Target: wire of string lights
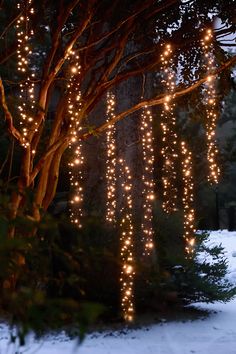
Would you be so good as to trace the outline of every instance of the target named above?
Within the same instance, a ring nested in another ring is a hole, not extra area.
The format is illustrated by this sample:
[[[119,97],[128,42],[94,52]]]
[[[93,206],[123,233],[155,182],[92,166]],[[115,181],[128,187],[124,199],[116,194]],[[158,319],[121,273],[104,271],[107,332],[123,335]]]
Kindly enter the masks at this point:
[[[206,118],[206,127],[207,149],[207,157],[209,165],[209,169],[208,180],[211,184],[215,184],[219,183],[220,169],[217,162],[218,150],[215,136],[217,120],[218,116],[216,109],[217,98],[216,89],[216,83],[217,77],[212,74],[215,69],[215,63],[213,49],[213,33],[211,29],[208,29],[204,31],[203,37],[201,41],[204,54],[205,67],[208,75],[204,90],[205,92]]]
[[[195,221],[194,200],[193,190],[194,186],[192,162],[192,153],[187,147],[186,143],[182,140],[181,145],[182,162],[183,184],[183,198],[182,198],[184,214],[184,229],[185,249],[187,254],[190,255],[194,252],[195,240],[194,233],[195,235]]]
[[[70,53],[69,60],[73,63],[70,67],[70,74],[69,81],[67,86],[68,92],[68,114],[70,122],[70,129],[72,136],[71,143],[69,147],[70,149],[74,149],[73,155],[73,159],[68,163],[69,167],[70,184],[73,192],[72,200],[71,198],[70,203],[70,216],[71,222],[75,224],[80,228],[82,227],[81,219],[83,214],[82,212],[83,194],[82,182],[83,180],[83,173],[82,168],[84,161],[84,157],[82,154],[82,145],[80,141],[78,142],[77,136],[78,132],[82,129],[79,125],[78,115],[81,108],[81,101],[80,80],[81,68],[80,64],[79,57],[75,52],[71,50]]]
[[[20,15],[17,21],[16,27],[17,39],[17,68],[21,78],[20,85],[20,89],[18,109],[20,116],[20,125],[22,129],[23,135],[23,145],[25,148],[29,145],[28,136],[30,131],[37,131],[38,127],[36,122],[34,122],[35,94],[35,75],[34,70],[29,68],[30,55],[33,53],[30,47],[30,41],[34,33],[32,29],[30,29],[30,24],[34,13],[34,9],[32,5],[32,0],[22,0],[17,3],[17,7],[20,11]]]
[[[171,57],[172,51],[171,44],[166,44],[163,52],[161,55],[162,72],[163,74],[162,82],[166,93],[164,105],[161,115],[162,139],[163,146],[161,151],[163,159],[162,177],[163,187],[163,202],[162,206],[164,211],[169,214],[177,210],[177,199],[176,176],[176,162],[178,158],[177,147],[176,120],[174,113],[174,109],[175,105],[173,101],[175,88],[175,74],[172,65],[173,61]]]
[[[123,206],[120,213],[121,217],[120,224],[120,244],[121,268],[121,275],[120,279],[121,287],[121,306],[123,317],[126,321],[132,321],[134,317],[134,279],[135,275],[134,264],[134,250],[133,239],[134,235],[133,224],[133,214],[132,197],[131,193],[132,189],[132,178],[129,167],[125,163],[124,159],[119,159],[118,163],[119,169],[119,177],[122,182],[121,186],[122,190],[122,196]]]
[[[153,201],[155,197],[154,190],[153,167],[154,161],[153,138],[153,132],[152,123],[153,119],[151,110],[145,106],[142,112],[141,117],[140,132],[142,144],[143,165],[143,173],[142,177],[143,185],[143,190],[142,192],[144,201],[143,204],[143,218],[141,226],[142,230],[142,241],[144,244],[144,255],[149,255],[152,253],[154,245],[153,242],[153,237],[154,233],[153,226]]]
[[[114,125],[109,125],[106,131],[106,144],[107,148],[106,171],[106,187],[107,191],[106,212],[106,221],[115,224],[116,222],[116,140],[115,136],[116,132],[116,129]],[[106,98],[106,111],[107,123],[114,117],[115,103],[115,96],[112,92],[108,92]]]

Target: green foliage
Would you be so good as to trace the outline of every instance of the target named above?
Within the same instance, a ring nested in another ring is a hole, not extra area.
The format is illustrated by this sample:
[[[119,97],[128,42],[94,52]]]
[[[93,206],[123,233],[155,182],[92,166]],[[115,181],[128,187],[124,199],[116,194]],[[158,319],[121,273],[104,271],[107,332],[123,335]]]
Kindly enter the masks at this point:
[[[30,192],[26,197],[25,210],[11,223],[8,219],[7,206],[9,198],[2,189],[0,196],[0,257],[1,261],[0,276],[1,289],[0,294],[0,309],[7,315],[12,326],[17,325],[17,335],[12,335],[12,341],[18,340],[23,346],[27,333],[32,330],[40,337],[49,330],[66,330],[68,334],[77,333],[82,339],[87,328],[98,317],[104,321],[121,320],[120,311],[119,279],[121,266],[119,255],[119,236],[117,230],[104,227],[99,217],[87,217],[81,231],[70,224],[66,217],[54,218],[47,213],[42,214],[42,220],[38,223],[26,216],[32,202]],[[149,261],[141,258],[137,261],[136,268],[135,299],[138,314],[149,310],[166,311],[175,306],[181,306],[197,301],[212,302],[217,300],[227,301],[236,294],[236,290],[224,279],[227,271],[227,263],[223,255],[223,250],[221,246],[208,247],[207,242],[207,234],[196,235],[196,249],[192,258],[186,258],[184,251],[182,216],[181,211],[168,216],[162,212],[160,207],[155,210],[157,257]],[[16,226],[17,238],[8,239],[8,231],[11,226]],[[34,237],[30,236],[34,231]]]
[[[138,266],[137,272],[138,278],[137,291],[137,306],[139,311],[155,310],[160,311],[167,311],[174,307],[201,301],[201,302],[228,301],[236,294],[236,288],[225,279],[227,271],[227,262],[224,255],[222,246],[209,246],[207,242],[209,235],[207,232],[200,234],[196,234],[196,242],[195,251],[192,257],[186,257],[182,235],[182,221],[181,214],[178,212],[168,216],[158,209],[156,215],[156,233],[157,257],[152,266],[146,267],[141,262]]]
[[[77,230],[71,227],[71,231],[69,235],[64,232],[70,230],[65,219],[57,220],[45,213],[39,223],[28,218],[26,212],[9,222],[6,206],[10,198],[2,192],[0,196],[0,257],[1,261],[0,276],[0,304],[1,312],[6,315],[11,325],[17,327],[17,335],[12,337],[13,342],[17,339],[22,346],[27,334],[33,330],[39,337],[50,330],[66,330],[68,334],[74,332],[76,327],[80,339],[82,339],[88,327],[104,310],[103,306],[97,303],[89,301],[85,296],[83,270],[85,258],[85,252],[79,244],[80,237]],[[9,230],[13,225],[16,229],[16,238],[9,238]],[[34,231],[34,237],[31,236]],[[72,242],[68,237],[72,238]]]
[[[236,294],[236,287],[233,287],[228,281],[224,279],[227,271],[227,262],[224,256],[222,246],[207,246],[206,241],[209,236],[210,235],[206,233],[196,235],[196,247],[195,254],[191,258],[177,257],[175,260],[171,259],[167,259],[167,265],[168,276],[162,284],[162,288],[172,289],[176,291],[179,299],[188,304],[189,303],[201,301],[201,302],[228,301]]]

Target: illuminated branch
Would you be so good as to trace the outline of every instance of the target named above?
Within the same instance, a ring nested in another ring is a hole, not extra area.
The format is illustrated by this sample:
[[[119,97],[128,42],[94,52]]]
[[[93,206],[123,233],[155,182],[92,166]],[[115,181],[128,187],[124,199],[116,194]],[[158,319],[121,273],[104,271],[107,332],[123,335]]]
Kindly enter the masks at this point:
[[[88,138],[90,136],[102,133],[103,131],[107,129],[108,125],[113,124],[121,120],[127,116],[139,110],[145,106],[149,107],[163,104],[165,101],[165,95],[160,95],[156,97],[151,99],[145,100],[142,101],[123,112],[117,115],[113,118],[109,124],[106,122],[100,126],[94,129],[93,132],[88,132],[83,134],[78,138],[84,139]],[[198,80],[191,85],[183,89],[178,90],[174,92],[176,98],[180,97],[189,93],[190,93],[197,88],[207,81],[208,76],[206,76],[201,79]],[[220,67],[213,72],[212,75],[216,75],[220,73],[224,70],[232,66],[236,63],[236,55],[226,62]],[[110,88],[110,85],[106,85],[109,86]]]
[[[191,255],[194,251],[195,240],[194,236],[195,232],[195,215],[193,203],[194,202],[193,189],[194,184],[193,180],[192,161],[192,153],[188,149],[184,140],[181,144],[182,161],[183,181],[183,187],[184,187],[182,200],[183,204],[184,214],[184,235],[183,235],[185,242],[185,249],[188,255]]]
[[[21,144],[23,144],[23,138],[21,134],[15,127],[13,123],[13,118],[8,108],[6,101],[4,88],[1,77],[0,80],[0,97],[1,105],[3,109],[5,116],[7,126],[9,134],[12,136]]]
[[[163,201],[162,205],[165,212],[169,214],[177,210],[176,206],[177,198],[177,192],[176,181],[177,177],[176,170],[176,164],[178,156],[176,149],[177,145],[176,122],[174,111],[175,104],[173,101],[175,97],[174,93],[176,85],[176,81],[175,74],[172,67],[173,62],[171,57],[172,51],[170,44],[165,46],[164,51],[161,56],[162,64],[162,73],[163,77],[162,82],[164,86],[165,98],[163,108],[161,115],[162,139],[162,148],[161,152],[163,157],[162,178],[163,186]]]
[[[125,111],[119,114],[114,116],[109,123],[107,122],[96,128],[91,132],[83,133],[85,134],[78,135],[78,139],[86,140],[87,138],[91,136],[100,134],[107,129],[109,125],[114,124],[119,121],[123,119],[129,115],[141,109],[145,106],[149,107],[163,104],[165,100],[165,95],[161,95],[152,99],[142,101]],[[60,145],[65,143],[66,141],[68,145],[72,137],[73,136],[64,132],[58,139],[42,156],[34,168],[31,175],[31,181],[33,181],[42,168],[45,161]],[[205,77],[195,82],[190,86],[175,92],[175,98],[180,97],[191,92],[197,88],[201,85],[206,81],[208,76]],[[236,63],[236,55],[228,61],[215,71],[214,74],[217,74],[221,72],[225,69],[232,66]]]
[[[154,233],[153,226],[153,201],[155,197],[154,192],[154,183],[153,168],[154,160],[153,139],[153,135],[152,122],[153,120],[151,111],[145,106],[141,115],[141,121],[140,130],[142,142],[143,168],[142,180],[143,184],[143,188],[142,192],[143,196],[143,214],[141,227],[142,231],[142,241],[144,245],[144,255],[150,255],[153,251],[154,244],[153,243],[153,237]]]
[[[115,224],[116,220],[116,161],[116,144],[115,133],[116,131],[114,126],[109,126],[106,132],[107,157],[106,162],[106,187],[107,191],[106,212],[106,221]],[[106,111],[107,121],[108,123],[114,115],[115,103],[115,95],[110,92],[108,92],[106,100],[107,107]]]
[[[212,38],[213,40],[213,34],[211,29],[207,29],[202,40],[202,45],[204,53],[205,64],[205,68],[208,75],[205,85],[204,89],[205,95],[206,117],[206,127],[207,149],[207,157],[209,164],[209,168],[208,181],[211,183],[217,184],[219,180],[220,171],[219,167],[217,163],[218,150],[215,136],[216,132],[216,127],[218,115],[216,111],[216,84],[217,76],[213,74],[215,66],[214,56],[212,52],[213,48]]]
[[[80,0],[74,0],[62,11],[64,12],[60,13],[58,21],[59,23],[52,37],[52,47],[49,54],[44,68],[44,72],[43,77],[46,78],[48,74],[58,47],[60,43],[60,38],[62,29],[69,17],[74,8],[79,4]]]
[[[132,189],[132,177],[128,166],[126,166],[124,159],[119,159],[119,177],[122,181],[122,191],[123,207],[120,213],[121,217],[120,226],[120,250],[121,260],[122,264],[120,281],[121,285],[121,306],[123,317],[126,321],[132,321],[134,314],[134,278],[135,274],[134,265],[134,256],[133,254],[134,250],[133,239],[134,235],[133,224],[133,210],[131,193]]]
[[[68,101],[68,105],[69,127],[72,132],[72,136],[71,143],[75,143],[76,145],[73,152],[74,155],[72,161],[69,162],[69,166],[70,184],[73,190],[72,189],[73,196],[70,202],[71,206],[70,211],[70,216],[71,222],[75,224],[79,227],[82,227],[81,219],[82,215],[83,190],[82,185],[83,176],[82,169],[84,158],[81,149],[82,151],[81,141],[77,142],[77,132],[83,128],[79,124],[78,118],[81,105],[80,80],[78,80],[78,76],[80,79],[81,69],[79,60],[79,56],[75,52],[71,52],[71,59],[76,62],[70,67],[70,79],[67,87],[69,92]],[[70,144],[71,149],[73,144]]]

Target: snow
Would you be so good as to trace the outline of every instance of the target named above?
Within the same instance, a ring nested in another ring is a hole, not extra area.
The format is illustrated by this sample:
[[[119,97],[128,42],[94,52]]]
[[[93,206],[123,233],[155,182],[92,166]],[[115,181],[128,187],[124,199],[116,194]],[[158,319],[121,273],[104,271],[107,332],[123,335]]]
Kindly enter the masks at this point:
[[[0,354],[8,354],[32,353],[42,354],[71,354],[75,353],[82,354],[176,354],[189,354],[193,353],[200,354],[236,354],[236,349],[236,298],[225,304],[221,303],[207,304],[199,303],[194,306],[198,308],[209,311],[209,316],[203,316],[195,320],[165,322],[135,330],[128,330],[113,332],[93,333],[87,336],[84,342],[77,348],[76,341],[68,339],[63,333],[56,336],[48,336],[44,341],[38,342],[34,340],[32,336],[29,338],[27,346],[18,351],[11,345],[9,345],[9,336],[6,325],[0,325]],[[223,230],[211,232],[210,240],[210,244],[222,244],[225,250],[225,255],[229,262],[229,268],[227,277],[232,283],[236,284],[236,232],[230,232]]]

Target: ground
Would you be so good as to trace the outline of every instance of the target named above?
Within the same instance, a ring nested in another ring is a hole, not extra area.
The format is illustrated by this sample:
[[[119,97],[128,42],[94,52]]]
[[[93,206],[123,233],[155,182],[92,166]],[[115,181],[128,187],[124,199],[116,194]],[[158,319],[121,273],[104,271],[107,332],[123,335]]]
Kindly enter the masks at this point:
[[[32,353],[43,354],[117,354],[189,354],[193,353],[200,354],[236,354],[236,298],[235,298],[226,304],[221,303],[207,304],[198,303],[194,305],[196,308],[209,311],[209,314],[204,313],[196,320],[166,321],[164,318],[161,323],[134,330],[120,330],[116,332],[93,333],[87,336],[87,337],[81,346],[77,347],[75,342],[67,338],[62,334],[55,336],[49,336],[43,341],[37,342],[30,336],[27,346],[18,352],[14,347],[9,345],[9,336],[7,328],[5,324],[0,325],[0,354],[18,354],[22,353],[34,354]],[[224,231],[211,232],[210,241],[211,244],[217,244],[221,243],[225,249],[225,255],[229,262],[229,268],[227,277],[232,283],[236,284],[236,232]]]

